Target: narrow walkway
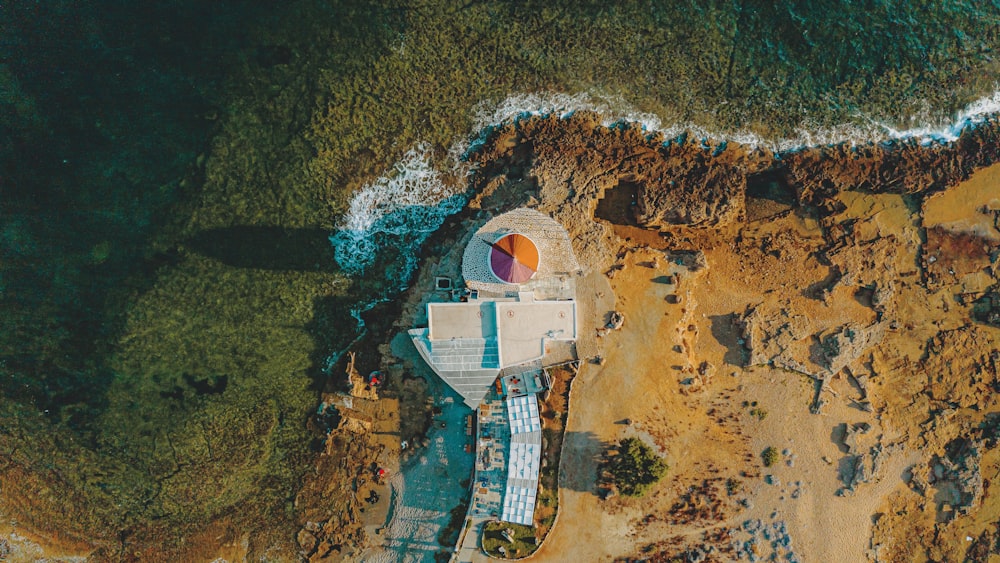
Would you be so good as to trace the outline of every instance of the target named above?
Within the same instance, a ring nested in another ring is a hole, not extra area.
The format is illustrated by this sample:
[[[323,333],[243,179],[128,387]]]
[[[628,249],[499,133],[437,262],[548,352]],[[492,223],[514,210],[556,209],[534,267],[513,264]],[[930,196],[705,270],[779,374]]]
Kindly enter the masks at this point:
[[[491,518],[473,517],[466,534],[453,560],[458,563],[470,563],[490,560],[482,553],[479,542],[484,526]]]
[[[464,563],[489,560],[480,551],[480,539],[484,524],[499,517],[502,507],[501,503],[506,477],[506,455],[509,448],[509,429],[505,404],[502,398],[492,388],[478,410],[476,467],[470,504],[466,519],[470,526],[460,538],[453,561]]]

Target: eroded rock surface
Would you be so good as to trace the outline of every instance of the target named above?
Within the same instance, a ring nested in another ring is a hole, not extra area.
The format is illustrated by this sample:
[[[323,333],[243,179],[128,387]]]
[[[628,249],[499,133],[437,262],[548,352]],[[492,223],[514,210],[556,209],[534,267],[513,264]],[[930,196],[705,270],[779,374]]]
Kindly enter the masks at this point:
[[[527,203],[552,215],[569,227],[578,256],[615,285],[649,277],[655,285],[634,298],[668,308],[656,314],[676,325],[658,346],[670,351],[660,392],[674,390],[725,425],[746,416],[766,426],[767,408],[740,396],[744,374],[768,372],[772,385],[791,386],[802,380],[815,389],[811,403],[791,406],[827,416],[846,406],[872,426],[847,424],[840,461],[821,455],[842,494],[863,504],[886,498],[886,505],[861,520],[876,519],[865,553],[877,561],[960,560],[971,538],[982,537],[981,507],[997,500],[985,475],[1000,468],[984,423],[1000,415],[998,361],[1000,238],[994,182],[967,178],[1000,157],[996,121],[968,131],[955,144],[924,146],[911,142],[811,148],[780,155],[739,145],[664,138],[631,126],[604,128],[593,114],[579,112],[565,119],[552,116],[522,120],[496,129],[474,155],[473,186],[483,195],[475,204],[486,210]],[[663,555],[733,553],[730,539],[693,529],[662,544]],[[602,345],[611,346],[623,332],[655,330],[656,321],[626,307],[628,319],[619,332],[602,329]],[[683,251],[703,262],[681,273],[656,274]],[[755,500],[747,497],[730,509],[752,511]],[[804,494],[798,485],[784,492],[791,501]],[[702,345],[709,338],[725,350],[715,358],[712,346]],[[951,211],[960,200],[973,218]],[[733,443],[743,443],[748,426],[741,425]],[[972,542],[981,551],[992,536]],[[640,528],[656,522],[657,517],[642,518]],[[901,472],[909,488],[895,486]],[[775,476],[768,487],[779,488],[782,482]],[[657,258],[631,259],[633,252]],[[798,465],[790,454],[782,465]]]

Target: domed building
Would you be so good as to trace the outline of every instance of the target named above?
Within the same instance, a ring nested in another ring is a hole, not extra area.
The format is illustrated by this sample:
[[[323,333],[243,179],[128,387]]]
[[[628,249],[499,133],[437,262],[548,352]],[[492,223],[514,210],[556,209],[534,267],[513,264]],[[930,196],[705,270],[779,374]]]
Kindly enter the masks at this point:
[[[464,250],[462,266],[462,275],[468,288],[485,296],[501,297],[515,295],[519,292],[528,291],[535,293],[537,299],[574,299],[573,277],[580,272],[567,231],[555,220],[539,211],[527,208],[519,208],[491,219],[478,230]]]
[[[501,283],[512,284],[520,284],[528,282],[537,273],[539,262],[539,253],[536,245],[525,235],[518,233],[511,233],[502,236],[490,245],[491,249],[488,255],[488,265],[495,278]]]

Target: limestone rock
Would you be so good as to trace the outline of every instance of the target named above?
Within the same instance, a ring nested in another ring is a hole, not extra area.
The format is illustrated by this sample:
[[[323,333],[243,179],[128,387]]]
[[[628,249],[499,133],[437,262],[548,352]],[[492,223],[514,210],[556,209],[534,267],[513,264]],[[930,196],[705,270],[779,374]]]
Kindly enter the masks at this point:
[[[318,543],[318,540],[314,534],[303,528],[297,533],[297,540],[299,545],[306,554],[310,554],[315,550]]]
[[[926,358],[921,361],[920,368],[928,374],[931,398],[964,407],[970,407],[980,404],[981,398],[995,394],[1000,386],[1000,344],[994,330],[972,325],[953,330],[942,331],[928,342]],[[963,350],[962,354],[955,354],[954,350]]]
[[[624,314],[618,311],[612,311],[609,316],[609,320],[606,324],[606,328],[613,330],[617,330],[621,329],[625,321]]]
[[[855,323],[850,323],[834,330],[817,336],[821,344],[818,350],[818,357],[814,354],[814,361],[825,368],[828,373],[836,373],[854,362],[883,339],[887,323],[877,322],[868,326],[862,326]]]

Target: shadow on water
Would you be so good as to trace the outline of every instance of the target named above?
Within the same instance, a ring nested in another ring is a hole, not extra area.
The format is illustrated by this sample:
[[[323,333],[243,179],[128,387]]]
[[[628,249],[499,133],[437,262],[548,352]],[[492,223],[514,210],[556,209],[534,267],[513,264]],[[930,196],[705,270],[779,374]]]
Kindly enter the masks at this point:
[[[79,2],[5,3],[0,9],[0,90],[7,88],[16,103],[3,105],[4,134],[0,136],[0,216],[5,227],[0,231],[0,277],[3,287],[0,297],[0,393],[8,400],[40,411],[63,426],[82,432],[107,407],[106,391],[116,376],[106,362],[123,327],[131,298],[151,288],[160,269],[177,261],[162,238],[203,177],[195,160],[219,125],[218,95],[235,56],[247,44],[246,22],[271,9],[263,3],[230,2],[153,4],[86,0]]]
[[[298,229],[268,226],[234,226],[225,228],[211,229],[199,233],[185,243],[197,252],[222,262],[232,267],[284,271],[321,272],[337,272],[339,268],[333,258],[333,252],[329,241],[330,231],[318,228],[302,228]]]
[[[309,369],[313,391],[331,391],[330,386],[342,382],[343,352],[363,338],[375,343],[388,339],[400,305],[392,297],[404,289],[422,256],[441,252],[442,248],[420,247],[424,234],[438,226],[438,237],[452,238],[463,223],[452,216],[460,204],[450,198],[432,205],[402,205],[376,220],[369,234],[352,231],[331,231],[320,228],[296,228],[244,225],[204,230],[182,244],[197,253],[234,268],[283,272],[305,272],[327,274],[347,274],[337,262],[338,236],[347,260],[358,262],[371,259],[365,270],[378,275],[354,274],[345,292],[314,298],[311,321],[304,328],[315,342]],[[359,353],[357,368],[364,373],[378,368],[378,354]],[[364,319],[363,332],[358,316]]]
[[[205,230],[185,241],[185,245],[196,252],[234,268],[286,272],[312,272],[330,274],[341,272],[330,242],[330,231],[319,228],[287,228],[272,226],[251,226],[247,225]],[[309,375],[312,381],[310,388],[315,392],[331,391],[330,386],[344,379],[339,377],[341,365],[329,366],[331,356],[351,344],[359,335],[358,321],[350,312],[367,300],[366,295],[378,295],[393,288],[382,287],[386,280],[382,278],[368,279],[362,277],[355,280],[346,294],[318,296],[313,300],[311,321],[304,327],[315,343],[310,359]],[[358,369],[366,372],[377,367],[368,353],[358,356]],[[379,326],[385,304],[363,315]],[[395,256],[383,256],[379,260],[393,260]],[[381,265],[377,263],[372,270],[381,271]]]
[[[151,354],[131,363],[123,341],[136,322],[153,340],[164,327],[160,319],[141,319],[150,293],[154,315],[163,310],[154,289],[163,289],[168,308],[175,293],[203,289],[214,281],[205,276],[170,287],[159,285],[185,257],[175,251],[206,179],[205,156],[215,151],[210,141],[229,118],[225,107],[235,107],[271,76],[252,68],[291,65],[304,52],[295,45],[254,45],[288,37],[266,26],[288,6],[259,0],[147,3],[84,0],[77,2],[8,2],[0,6],[0,90],[10,94],[0,101],[0,367],[0,392],[4,421],[0,437],[5,451],[19,451],[21,468],[41,480],[25,480],[23,489],[5,487],[4,494],[29,499],[28,483],[50,482],[52,501],[10,503],[14,514],[72,538],[97,538],[98,559],[128,559],[137,540],[132,524],[151,522],[160,532],[146,546],[165,538],[178,520],[187,525],[197,514],[164,514],[146,488],[162,471],[152,449],[131,450],[118,444],[147,442],[137,429],[150,416],[177,413],[162,432],[180,429],[208,399],[174,410],[172,405],[193,397],[229,395],[255,367],[257,350],[235,359],[240,368],[213,373],[199,360],[163,377],[171,381],[160,385]],[[334,272],[326,231],[307,230],[254,231],[237,229],[196,236],[191,247],[235,268]],[[235,338],[253,341],[248,318],[213,318],[196,306],[173,311],[198,324],[190,332],[220,355],[233,356]],[[346,313],[356,299],[318,297],[310,331],[323,350],[338,346],[340,334],[353,334],[356,322]],[[329,6],[330,19],[375,43],[377,33],[395,36],[384,15],[360,5],[356,17],[343,17],[338,6]],[[199,465],[180,461],[169,479],[193,479],[185,494],[209,504],[229,500],[204,498]],[[279,472],[269,467],[253,496],[268,496],[301,457],[291,451]],[[246,281],[249,293],[279,276],[229,277]],[[250,186],[227,195],[234,207],[253,193]],[[249,176],[263,163],[254,158],[240,169]],[[49,417],[52,427],[35,424],[36,413]],[[258,243],[258,249],[237,241],[241,234]],[[252,141],[267,153],[265,134]],[[56,449],[34,436],[58,439]],[[194,528],[179,526],[171,540]],[[132,383],[150,384],[134,394]],[[160,433],[148,439],[161,447]],[[279,495],[262,503],[282,502]],[[318,351],[313,363],[324,364]]]

